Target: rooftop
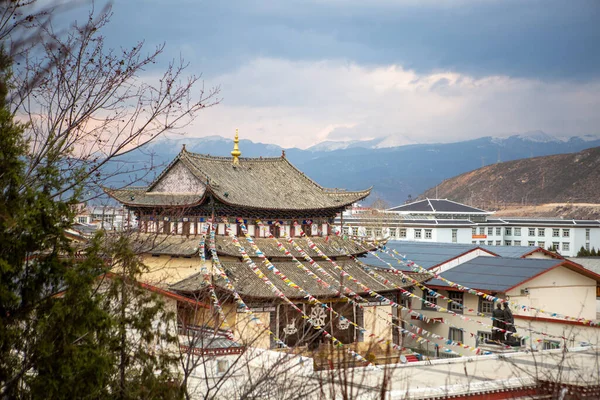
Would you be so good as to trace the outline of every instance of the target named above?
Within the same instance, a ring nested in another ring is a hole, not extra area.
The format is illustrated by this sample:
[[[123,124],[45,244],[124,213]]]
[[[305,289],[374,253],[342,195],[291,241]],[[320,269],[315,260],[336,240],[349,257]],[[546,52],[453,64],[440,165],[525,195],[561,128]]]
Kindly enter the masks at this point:
[[[478,248],[477,245],[468,244],[409,241],[390,241],[385,246],[390,250],[395,250],[399,253],[405,255],[410,260],[422,267],[428,269],[432,268]],[[378,255],[397,269],[409,271],[412,269],[401,264],[395,259],[385,253],[379,252]],[[370,254],[366,256],[366,263],[372,265],[385,268],[388,268],[387,264],[382,262],[374,256]]]
[[[454,267],[441,274],[448,280],[471,288],[494,292],[504,292],[544,272],[561,265],[595,279],[600,279],[597,275],[566,260],[551,259],[494,257],[478,257]],[[446,282],[435,278],[427,283],[431,286],[449,287]]]
[[[473,214],[488,215],[493,213],[491,212],[483,210],[445,199],[427,199],[391,208],[387,211],[399,212],[422,213],[433,213],[462,214]]]
[[[248,265],[242,262],[229,262],[225,261],[221,263],[233,285],[241,296],[264,299],[271,299],[275,297],[272,291],[261,279],[257,277]],[[292,281],[315,297],[335,297],[335,293],[317,283],[315,279],[309,276],[293,262],[273,262],[275,266]],[[337,261],[338,265],[364,285],[377,292],[394,291],[397,289],[391,285],[386,285],[370,275],[352,260]],[[305,296],[299,290],[289,286],[261,263],[257,262],[256,264],[275,286],[289,298],[301,299]],[[200,272],[170,286],[171,290],[182,292],[195,292],[203,290],[206,284],[204,277]],[[325,280],[337,290],[342,285],[358,293],[366,293],[359,286],[348,279],[340,277],[340,272],[333,267],[329,262],[319,262],[320,266],[337,279],[333,281],[327,279]],[[396,285],[402,287],[412,286],[411,282],[407,281],[403,282],[403,278],[391,272],[381,271],[380,274]],[[222,277],[214,276],[214,285],[227,292],[226,284]],[[412,274],[413,278],[422,281],[428,279],[429,275],[421,274]],[[303,265],[314,273],[321,276],[309,263],[304,262]]]
[[[198,256],[200,236],[191,236],[156,234],[148,234],[140,233],[134,239],[135,248],[137,252],[161,255],[182,256]],[[336,236],[328,237],[312,237],[310,238],[327,256],[336,257],[360,254],[376,248],[372,245],[367,246]],[[292,258],[287,256],[278,249],[274,240],[267,238],[253,238],[253,240],[266,257],[275,257]],[[239,257],[239,251],[229,237],[215,235],[217,254]],[[317,258],[318,254],[309,247],[306,238],[294,238],[295,243],[312,257]],[[286,249],[290,251],[296,258],[301,256],[283,239],[279,239]],[[246,252],[252,257],[257,256],[250,246],[246,246]]]
[[[261,209],[295,210],[339,209],[352,204],[368,196],[371,189],[354,192],[324,188],[309,178],[291,164],[284,156],[275,158],[240,158],[236,165],[230,157],[217,157],[193,153],[183,150],[149,187],[131,188],[118,190],[106,189],[109,194],[122,203],[131,206],[143,207],[164,205],[169,206],[191,206],[200,204],[210,194],[223,204]]]

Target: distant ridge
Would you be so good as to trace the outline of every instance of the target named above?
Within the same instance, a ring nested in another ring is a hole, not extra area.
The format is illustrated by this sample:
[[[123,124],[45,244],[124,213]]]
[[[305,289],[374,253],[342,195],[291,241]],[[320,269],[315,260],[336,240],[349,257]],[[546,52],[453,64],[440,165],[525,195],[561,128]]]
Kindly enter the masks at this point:
[[[388,139],[380,142],[381,138],[356,142],[324,142],[309,149],[285,148],[286,157],[299,169],[322,186],[344,188],[350,190],[360,190],[374,185],[372,195],[365,200],[366,205],[380,198],[392,206],[404,203],[408,197],[412,198],[446,179],[497,161],[508,161],[531,157],[578,152],[588,148],[600,146],[600,135],[592,135],[581,137],[552,137],[542,132],[537,131],[502,138],[488,136],[465,141],[449,143],[417,144],[387,147]],[[181,136],[159,139],[135,151],[127,153],[122,163],[117,161],[105,167],[105,172],[109,174],[115,170],[131,170],[144,172],[120,175],[111,185],[115,187],[133,182],[137,185],[145,185],[155,177],[180,151],[184,143],[188,151],[219,156],[229,156],[233,145],[232,136],[225,138],[217,135],[202,138]],[[243,157],[280,157],[283,149],[277,145],[253,142],[244,138],[239,142]]]
[[[496,209],[515,204],[532,205],[551,203],[600,203],[600,146],[575,153],[554,155],[503,162],[486,166],[445,180],[438,185],[425,191],[419,198],[434,197],[445,198],[486,209]]]

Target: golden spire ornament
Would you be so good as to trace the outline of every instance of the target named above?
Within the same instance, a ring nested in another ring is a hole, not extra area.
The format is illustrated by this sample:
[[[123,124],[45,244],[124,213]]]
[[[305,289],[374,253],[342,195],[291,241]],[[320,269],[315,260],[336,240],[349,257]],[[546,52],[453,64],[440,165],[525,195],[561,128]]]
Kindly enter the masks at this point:
[[[236,129],[236,133],[234,141],[234,149],[230,152],[233,157],[233,164],[238,166],[239,162],[239,157],[241,156],[241,152],[238,145],[239,141],[238,133],[238,129]]]

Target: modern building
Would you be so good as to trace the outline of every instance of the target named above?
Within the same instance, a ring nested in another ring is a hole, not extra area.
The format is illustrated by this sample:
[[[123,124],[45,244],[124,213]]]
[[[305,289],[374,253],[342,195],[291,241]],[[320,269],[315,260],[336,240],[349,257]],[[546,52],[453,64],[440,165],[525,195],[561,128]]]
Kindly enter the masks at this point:
[[[472,346],[479,346],[483,340],[491,338],[492,330],[483,326],[492,324],[491,315],[496,303],[484,297],[451,285],[447,282],[458,283],[476,291],[512,302],[511,307],[518,333],[524,340],[524,345],[534,349],[573,347],[586,343],[599,344],[600,326],[588,322],[596,320],[596,307],[597,291],[600,286],[600,275],[588,270],[573,262],[563,259],[488,257],[480,256],[444,271],[441,275],[444,279],[435,278],[425,283],[427,290],[416,289],[415,294],[424,297],[430,304],[412,301],[411,307],[428,316],[430,320],[415,322],[429,331]],[[431,303],[441,305],[457,315],[430,308]],[[435,296],[437,292],[451,299],[452,304]],[[568,319],[563,316],[573,317]]]
[[[348,210],[335,221],[345,234],[371,238],[387,238],[392,241],[403,240],[449,243],[468,243],[483,246],[534,246],[558,251],[562,256],[575,256],[581,247],[588,249],[600,247],[600,220],[539,219],[529,218],[497,218],[490,212],[444,199],[427,199],[383,210],[376,210],[355,212]]]

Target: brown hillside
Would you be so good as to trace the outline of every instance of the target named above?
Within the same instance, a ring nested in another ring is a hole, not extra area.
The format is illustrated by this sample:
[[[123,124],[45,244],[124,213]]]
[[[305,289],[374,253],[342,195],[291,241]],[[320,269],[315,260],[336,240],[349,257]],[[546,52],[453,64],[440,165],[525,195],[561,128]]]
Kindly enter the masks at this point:
[[[546,156],[500,163],[483,167],[444,181],[437,187],[437,198],[444,198],[492,210],[502,209],[512,205],[537,205],[549,203],[600,203],[600,146],[576,153]],[[436,188],[431,188],[419,197],[436,198]]]

